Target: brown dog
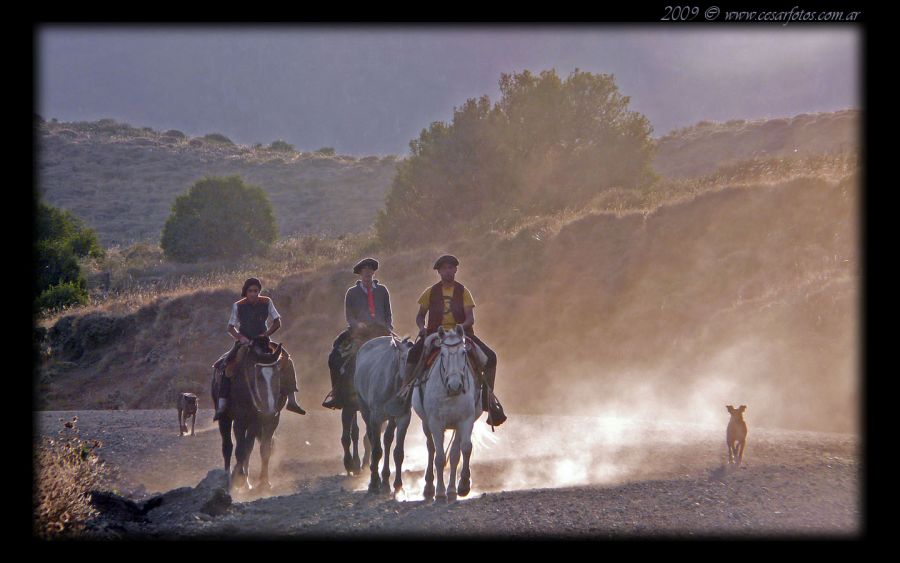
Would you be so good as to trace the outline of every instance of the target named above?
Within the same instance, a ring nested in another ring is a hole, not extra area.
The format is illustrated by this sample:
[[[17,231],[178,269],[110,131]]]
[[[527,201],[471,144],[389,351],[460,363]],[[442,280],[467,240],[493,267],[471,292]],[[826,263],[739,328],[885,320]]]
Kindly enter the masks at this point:
[[[728,450],[729,464],[734,464],[736,459],[737,466],[741,464],[747,433],[747,426],[743,418],[743,414],[746,409],[746,405],[741,405],[738,409],[734,409],[732,405],[727,405],[726,408],[731,416],[726,432],[726,443]]]
[[[194,429],[197,410],[197,396],[192,393],[179,393],[177,406],[180,434],[182,437],[187,431],[186,421],[190,416],[192,421],[190,435],[194,436]]]

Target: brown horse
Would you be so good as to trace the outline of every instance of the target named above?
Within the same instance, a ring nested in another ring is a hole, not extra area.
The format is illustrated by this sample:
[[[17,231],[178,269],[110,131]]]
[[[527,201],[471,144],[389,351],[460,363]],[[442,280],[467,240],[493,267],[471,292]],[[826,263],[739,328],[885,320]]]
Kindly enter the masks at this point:
[[[231,392],[225,411],[218,421],[223,444],[222,449],[226,472],[229,470],[232,447],[231,435],[233,430],[236,443],[235,457],[236,463],[231,475],[231,487],[252,489],[249,479],[249,459],[257,438],[260,442],[261,471],[259,485],[264,488],[270,488],[268,466],[274,443],[274,433],[280,418],[280,413],[287,401],[287,393],[283,391],[282,378],[288,369],[293,376],[293,363],[280,343],[276,346],[265,339],[254,339],[250,345],[239,349],[234,360],[226,369],[232,379]],[[214,405],[218,400],[218,385],[214,376],[212,390]]]

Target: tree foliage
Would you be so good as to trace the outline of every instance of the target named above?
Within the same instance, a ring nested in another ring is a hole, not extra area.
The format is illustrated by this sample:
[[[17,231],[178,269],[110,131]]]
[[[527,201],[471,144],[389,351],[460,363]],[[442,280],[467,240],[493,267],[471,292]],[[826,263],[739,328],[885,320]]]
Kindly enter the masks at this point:
[[[64,211],[40,202],[36,209],[34,242],[36,261],[36,268],[34,284],[35,305],[38,309],[57,308],[87,301],[86,283],[79,265],[79,259],[85,257],[102,257],[104,252],[93,229],[85,227],[81,220],[68,211]]]
[[[212,259],[235,258],[249,254],[264,254],[277,239],[278,230],[273,210],[265,191],[261,187],[245,184],[239,176],[225,177],[207,177],[194,183],[186,193],[176,198],[170,215],[162,231],[161,246],[167,259],[183,262],[193,262],[199,259]]]
[[[435,122],[410,143],[410,157],[401,163],[375,227],[380,239],[389,245],[456,235],[486,227],[497,216],[513,213],[545,213],[581,204],[611,187],[636,188],[653,180],[651,127],[644,115],[628,110],[629,98],[620,94],[612,75],[575,71],[562,81],[552,69],[535,75],[527,70],[519,74],[502,74],[500,80],[501,100],[492,105],[487,96],[469,100],[454,111],[451,123]],[[441,229],[425,228],[439,223]]]

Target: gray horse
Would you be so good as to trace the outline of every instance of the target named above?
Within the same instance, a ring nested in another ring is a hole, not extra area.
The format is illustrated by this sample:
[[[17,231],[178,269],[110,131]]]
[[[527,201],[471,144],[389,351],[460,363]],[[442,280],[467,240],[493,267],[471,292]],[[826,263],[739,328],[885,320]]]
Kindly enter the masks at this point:
[[[482,413],[481,390],[477,383],[474,370],[469,360],[462,325],[457,325],[453,331],[446,331],[441,327],[428,339],[434,339],[434,344],[440,347],[440,354],[413,391],[412,406],[421,419],[428,452],[428,461],[425,478],[426,483],[423,495],[426,499],[434,498],[439,501],[455,500],[456,496],[466,496],[470,490],[470,459],[472,451],[471,434],[476,421]],[[443,473],[446,461],[443,442],[446,429],[457,430],[450,451],[450,466],[449,487],[445,488]],[[463,456],[463,465],[457,492],[455,477],[461,451]],[[483,352],[475,345],[475,352],[483,365],[487,359]],[[438,483],[435,497],[434,478],[436,464]],[[428,340],[425,349],[429,348]]]
[[[404,443],[411,417],[410,411],[399,417],[391,417],[385,411],[385,404],[394,398],[402,383],[402,373],[412,344],[407,337],[401,340],[393,336],[381,336],[368,341],[360,349],[357,356],[354,380],[360,410],[366,425],[366,435],[371,445],[370,482],[368,490],[372,493],[389,492],[390,462],[391,447],[396,430],[396,444],[393,454],[396,472],[393,486],[395,493],[402,490],[402,465],[404,457]],[[383,469],[379,478],[378,465],[383,453],[385,458]],[[381,434],[386,422],[387,426],[384,436],[384,451],[381,446]]]

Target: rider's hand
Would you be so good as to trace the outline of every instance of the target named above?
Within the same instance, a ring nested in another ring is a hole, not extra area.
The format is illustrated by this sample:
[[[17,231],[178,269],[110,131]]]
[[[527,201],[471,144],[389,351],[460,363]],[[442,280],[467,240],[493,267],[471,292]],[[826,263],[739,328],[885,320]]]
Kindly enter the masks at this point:
[[[366,328],[367,325],[366,324],[362,322],[358,322],[357,324],[357,328],[361,330]]]

